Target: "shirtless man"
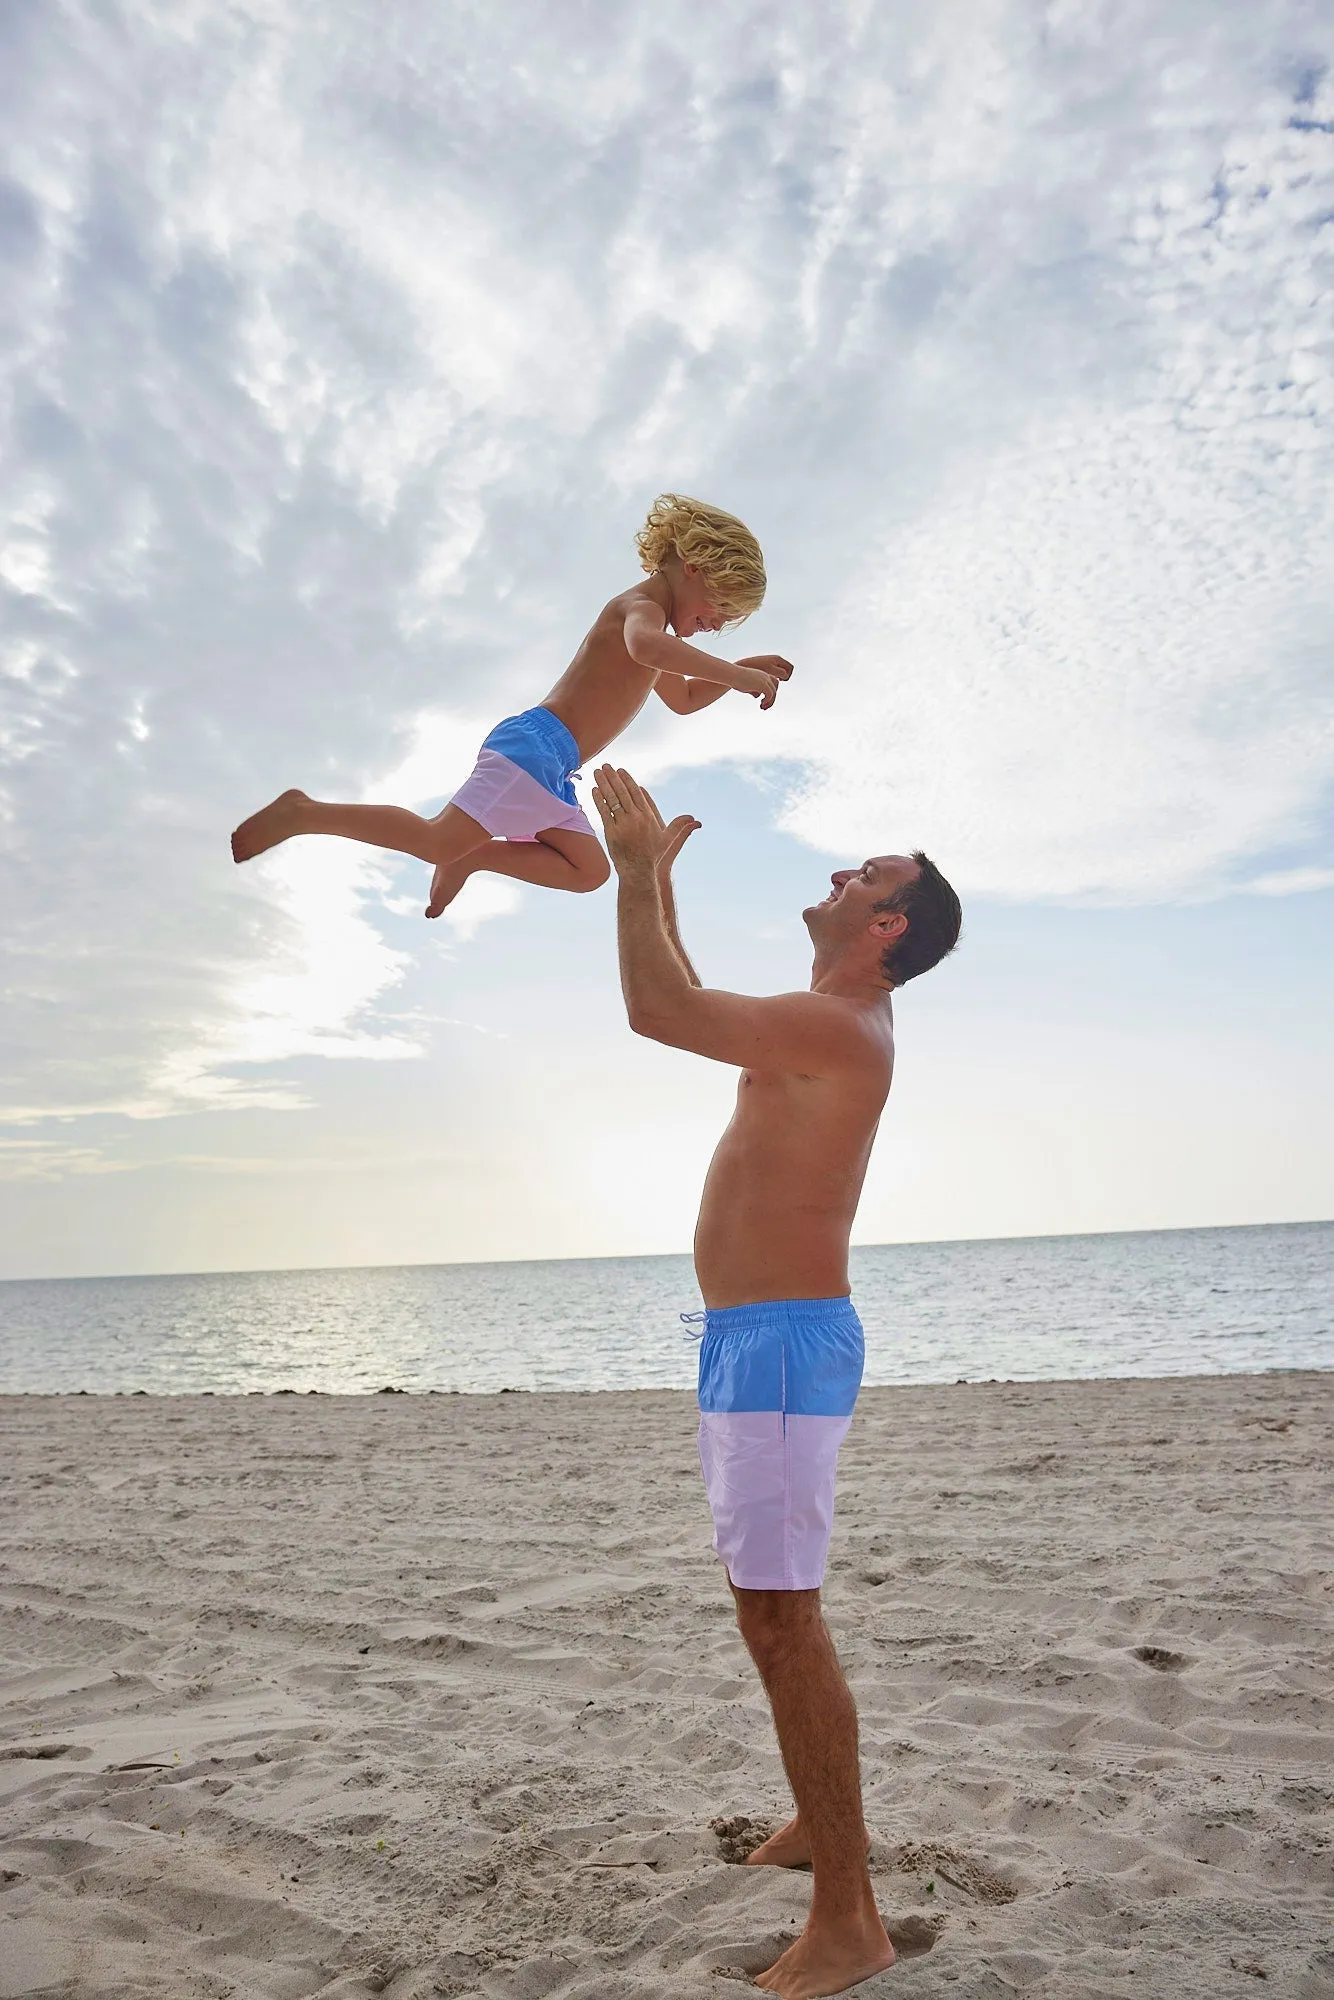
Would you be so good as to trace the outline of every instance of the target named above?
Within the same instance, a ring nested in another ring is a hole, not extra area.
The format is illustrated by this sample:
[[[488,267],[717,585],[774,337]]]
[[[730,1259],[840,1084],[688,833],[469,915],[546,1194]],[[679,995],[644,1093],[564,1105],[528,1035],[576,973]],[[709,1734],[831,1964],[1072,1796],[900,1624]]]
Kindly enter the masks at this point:
[[[665,826],[652,800],[623,769],[599,767],[593,794],[617,874],[620,971],[630,1025],[637,1033],[741,1068],[736,1112],[712,1158],[693,1244],[706,1321],[700,1356],[700,1453],[715,1527],[714,1546],[727,1567],[741,1632],[767,1692],[798,1813],[749,1858],[752,1865],[813,1865],[814,1892],[806,1930],[755,1983],[790,2000],[840,1993],[893,1964],[894,1953],[876,1905],[867,1864],[869,1838],[862,1816],[855,1707],[821,1614],[820,1593],[832,1520],[836,1460],[862,1378],[863,1334],[849,1297],[848,1240],[893,1068],[892,991],[951,951],[961,928],[958,897],[924,854],[881,856],[833,873],[831,894],[803,913],[815,949],[810,991],[758,998],[703,988],[680,941],[671,882],[673,860],[699,823],[686,815]]]

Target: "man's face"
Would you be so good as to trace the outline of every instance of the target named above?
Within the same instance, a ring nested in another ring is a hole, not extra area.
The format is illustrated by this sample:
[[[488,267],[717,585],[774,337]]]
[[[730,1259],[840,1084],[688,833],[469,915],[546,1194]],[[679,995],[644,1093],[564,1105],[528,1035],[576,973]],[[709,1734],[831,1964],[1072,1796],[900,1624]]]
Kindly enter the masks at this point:
[[[910,856],[892,855],[870,858],[859,868],[836,869],[831,876],[832,887],[828,896],[802,913],[808,929],[815,942],[845,941],[866,933],[879,914],[873,906],[893,895],[917,875],[919,866]]]

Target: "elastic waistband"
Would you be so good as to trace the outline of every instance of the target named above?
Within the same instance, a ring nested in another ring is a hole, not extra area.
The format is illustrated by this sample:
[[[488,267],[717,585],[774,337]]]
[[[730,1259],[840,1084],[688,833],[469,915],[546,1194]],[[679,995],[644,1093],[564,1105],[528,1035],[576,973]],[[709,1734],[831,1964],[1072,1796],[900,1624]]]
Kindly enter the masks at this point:
[[[551,710],[541,704],[526,712],[525,718],[534,721],[565,753],[572,768],[577,768],[581,755],[578,744],[566,724]]]
[[[704,1316],[705,1330],[709,1332],[750,1329],[764,1329],[797,1324],[807,1329],[825,1324],[832,1325],[857,1317],[849,1294],[829,1297],[782,1299],[743,1304],[728,1308],[706,1309]]]

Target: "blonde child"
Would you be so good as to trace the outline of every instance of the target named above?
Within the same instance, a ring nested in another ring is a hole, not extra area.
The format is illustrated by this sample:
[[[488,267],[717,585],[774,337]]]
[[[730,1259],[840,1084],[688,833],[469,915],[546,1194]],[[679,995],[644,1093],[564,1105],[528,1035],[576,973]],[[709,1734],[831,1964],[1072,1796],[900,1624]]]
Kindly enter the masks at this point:
[[[540,705],[502,722],[485,740],[471,776],[438,815],[430,819],[393,805],[323,803],[291,789],[241,824],[232,835],[233,857],[243,863],[297,834],[331,834],[414,856],[435,867],[426,916],[439,917],[474,871],[485,870],[551,888],[585,892],[601,887],[609,875],[608,858],[575,796],[571,777],[619,736],[654,691],[678,715],[694,714],[732,689],[754,696],[767,710],[793,667],[778,655],[751,656],[733,664],[700,655],[683,641],[739,623],[762,603],[767,584],[757,540],[737,518],[684,495],[660,495],[636,539],[646,578],[606,604],[562,677]]]

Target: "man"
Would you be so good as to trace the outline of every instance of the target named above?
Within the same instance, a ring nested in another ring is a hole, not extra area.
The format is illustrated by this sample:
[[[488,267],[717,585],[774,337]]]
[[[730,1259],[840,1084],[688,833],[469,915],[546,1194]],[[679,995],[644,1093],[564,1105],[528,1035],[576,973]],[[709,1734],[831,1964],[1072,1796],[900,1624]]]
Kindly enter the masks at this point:
[[[815,1886],[807,1928],[756,1984],[789,2000],[839,1993],[893,1964],[894,1953],[873,1897],[860,1789],[856,1710],[821,1613],[820,1596],[832,1518],[836,1458],[861,1383],[863,1334],[849,1297],[848,1239],[893,1067],[892,991],[951,951],[961,928],[959,898],[925,855],[887,856],[833,873],[831,894],[803,913],[815,952],[810,991],[757,999],[703,988],[680,942],[671,883],[674,859],[699,823],[686,815],[665,826],[652,800],[625,771],[603,765],[593,791],[617,874],[620,971],[630,1025],[637,1033],[741,1068],[737,1108],[708,1169],[695,1238],[696,1271],[706,1310],[700,1358],[700,1452],[715,1528],[714,1545],[727,1567],[741,1633],[765,1685],[797,1810],[795,1819],[750,1856],[751,1865],[812,1865]]]

